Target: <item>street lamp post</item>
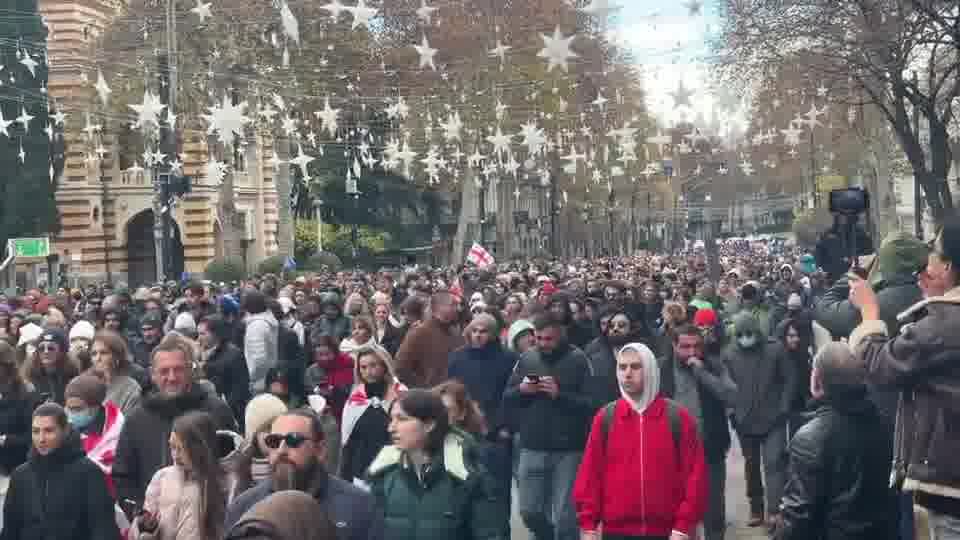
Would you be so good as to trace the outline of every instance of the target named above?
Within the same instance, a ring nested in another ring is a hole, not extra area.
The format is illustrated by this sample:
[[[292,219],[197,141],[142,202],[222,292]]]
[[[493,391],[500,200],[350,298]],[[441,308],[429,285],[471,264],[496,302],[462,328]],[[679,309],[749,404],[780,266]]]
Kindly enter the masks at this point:
[[[323,233],[322,229],[323,225],[322,218],[322,209],[323,201],[318,199],[313,202],[314,206],[317,224],[317,253],[319,254],[323,252],[323,243],[322,239]]]
[[[357,181],[348,169],[346,181],[346,194],[353,197],[354,205],[354,218],[351,231],[352,255],[355,262],[356,262],[358,255],[358,223],[357,223],[359,207],[359,193]]]

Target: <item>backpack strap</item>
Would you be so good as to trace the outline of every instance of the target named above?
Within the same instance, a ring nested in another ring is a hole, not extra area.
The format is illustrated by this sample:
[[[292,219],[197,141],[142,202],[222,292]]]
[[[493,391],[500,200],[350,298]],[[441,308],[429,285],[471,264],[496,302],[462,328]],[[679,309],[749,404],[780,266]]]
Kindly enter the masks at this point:
[[[616,400],[608,403],[603,408],[604,414],[601,425],[602,427],[603,443],[604,449],[606,452],[606,447],[609,434],[612,424],[617,401]]]
[[[679,407],[676,402],[670,399],[664,398],[666,405],[669,425],[676,453],[679,456],[681,450],[682,430],[681,421],[678,409]],[[613,424],[613,419],[617,401],[612,401],[605,405],[603,415],[601,427],[602,427],[603,442],[605,450],[610,430]]]

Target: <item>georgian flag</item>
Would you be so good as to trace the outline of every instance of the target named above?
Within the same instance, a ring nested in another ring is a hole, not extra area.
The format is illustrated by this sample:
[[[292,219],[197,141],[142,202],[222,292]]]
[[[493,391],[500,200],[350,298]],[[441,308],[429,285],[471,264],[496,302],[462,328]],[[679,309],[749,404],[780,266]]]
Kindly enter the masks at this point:
[[[482,246],[478,243],[474,243],[468,254],[467,261],[474,264],[479,267],[483,268],[494,264],[495,262],[494,257]]]

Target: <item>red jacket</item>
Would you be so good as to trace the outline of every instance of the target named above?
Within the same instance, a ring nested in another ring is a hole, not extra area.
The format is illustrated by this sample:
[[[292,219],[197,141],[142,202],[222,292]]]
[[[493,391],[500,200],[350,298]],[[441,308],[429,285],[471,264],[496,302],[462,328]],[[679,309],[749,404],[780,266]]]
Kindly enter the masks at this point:
[[[669,423],[665,400],[659,396],[639,415],[625,399],[618,399],[605,444],[602,424],[605,410],[601,409],[595,416],[591,431],[575,482],[573,495],[581,529],[596,531],[602,522],[603,533],[630,536],[669,536],[673,530],[692,535],[705,513],[708,500],[708,477],[702,444],[697,434],[695,422],[685,408],[678,408],[681,425],[681,450],[678,457]]]

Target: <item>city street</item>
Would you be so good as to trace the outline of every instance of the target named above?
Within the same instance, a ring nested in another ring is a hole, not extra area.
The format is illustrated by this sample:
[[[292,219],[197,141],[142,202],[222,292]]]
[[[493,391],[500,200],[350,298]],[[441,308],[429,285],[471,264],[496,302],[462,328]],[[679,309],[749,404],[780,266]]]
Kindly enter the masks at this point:
[[[752,528],[745,525],[749,515],[749,508],[744,494],[745,490],[743,463],[743,459],[737,444],[737,437],[733,436],[733,447],[728,457],[727,480],[727,512],[728,530],[725,540],[766,540],[768,537],[764,527]],[[515,504],[512,519],[512,540],[532,540],[516,510]],[[516,500],[516,491],[514,491],[514,500]]]

